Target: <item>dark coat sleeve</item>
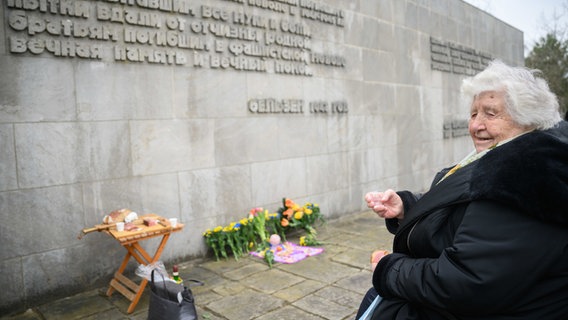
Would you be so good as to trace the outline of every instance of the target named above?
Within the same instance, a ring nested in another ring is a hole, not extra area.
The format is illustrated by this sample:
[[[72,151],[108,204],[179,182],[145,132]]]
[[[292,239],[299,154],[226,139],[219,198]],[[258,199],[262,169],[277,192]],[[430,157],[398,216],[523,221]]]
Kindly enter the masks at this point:
[[[519,305],[531,298],[531,291],[538,287],[540,279],[545,278],[555,264],[565,264],[562,259],[568,246],[565,227],[545,223],[529,217],[496,202],[479,201],[470,203],[456,232],[453,244],[445,249],[437,259],[414,259],[402,254],[394,253],[382,258],[373,275],[373,284],[379,294],[385,298],[397,297],[416,304],[420,304],[458,314],[486,314],[523,309]]]

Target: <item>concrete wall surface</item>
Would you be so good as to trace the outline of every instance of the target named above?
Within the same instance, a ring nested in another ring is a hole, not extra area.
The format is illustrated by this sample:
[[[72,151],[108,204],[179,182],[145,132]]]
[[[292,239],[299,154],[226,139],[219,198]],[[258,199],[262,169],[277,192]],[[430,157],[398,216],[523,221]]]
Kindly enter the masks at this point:
[[[491,59],[498,58],[515,65],[523,64],[523,32],[459,0],[97,0],[3,0],[0,12],[0,124],[0,287],[0,313],[21,309],[50,299],[107,284],[126,251],[105,233],[93,233],[78,241],[79,230],[102,222],[103,215],[120,208],[178,218],[186,229],[172,236],[160,260],[170,262],[200,256],[208,252],[201,234],[207,229],[246,217],[249,209],[260,206],[276,212],[284,196],[301,203],[317,202],[327,218],[366,210],[362,197],[366,191],[388,189],[426,190],[435,171],[465,157],[471,147],[467,132],[467,107],[459,102],[460,80],[481,70]],[[149,251],[158,246],[155,240],[144,244]]]

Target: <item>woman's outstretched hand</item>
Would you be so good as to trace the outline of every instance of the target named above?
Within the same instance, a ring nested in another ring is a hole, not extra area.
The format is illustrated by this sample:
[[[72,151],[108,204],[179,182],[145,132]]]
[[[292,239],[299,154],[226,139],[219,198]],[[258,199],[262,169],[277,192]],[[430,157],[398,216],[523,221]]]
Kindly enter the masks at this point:
[[[404,209],[402,200],[398,194],[394,191],[391,188],[383,192],[370,192],[365,195],[365,201],[367,202],[367,206],[375,212],[382,218],[389,219],[394,218],[403,219],[404,215]]]

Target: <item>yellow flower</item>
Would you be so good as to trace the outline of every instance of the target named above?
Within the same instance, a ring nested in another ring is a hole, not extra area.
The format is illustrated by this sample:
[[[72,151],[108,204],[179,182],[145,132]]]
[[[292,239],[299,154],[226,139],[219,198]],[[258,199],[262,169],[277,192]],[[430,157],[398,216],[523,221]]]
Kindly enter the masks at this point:
[[[305,236],[301,236],[299,240],[299,245],[301,246],[305,246],[305,242],[306,244],[305,239],[306,237]]]
[[[304,213],[302,211],[298,211],[294,214],[294,218],[297,220],[303,219],[302,218]]]
[[[212,231],[215,232],[219,232],[223,230],[223,227],[222,226],[218,226]]]
[[[313,213],[312,209],[307,208],[303,211],[308,215],[309,215]]]
[[[226,232],[230,232],[232,229],[232,227],[230,226],[225,226],[227,227],[223,228],[223,231]]]

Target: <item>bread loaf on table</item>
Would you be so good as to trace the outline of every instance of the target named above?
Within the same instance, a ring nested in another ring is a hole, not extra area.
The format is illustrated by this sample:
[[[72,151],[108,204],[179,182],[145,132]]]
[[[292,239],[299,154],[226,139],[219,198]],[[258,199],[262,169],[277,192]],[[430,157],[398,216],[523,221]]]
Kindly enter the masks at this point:
[[[104,216],[103,221],[104,224],[111,224],[119,222],[124,222],[127,215],[132,212],[130,209],[121,209],[113,211],[109,214]]]

